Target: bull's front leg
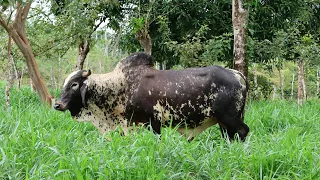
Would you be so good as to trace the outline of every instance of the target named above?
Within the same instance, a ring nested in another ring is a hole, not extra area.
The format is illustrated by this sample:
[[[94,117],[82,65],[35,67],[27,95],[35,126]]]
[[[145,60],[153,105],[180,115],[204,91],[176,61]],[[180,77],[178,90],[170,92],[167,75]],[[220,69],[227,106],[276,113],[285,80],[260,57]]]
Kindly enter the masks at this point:
[[[153,117],[148,119],[150,119],[150,124],[152,129],[155,134],[159,134],[160,136],[161,132],[161,128],[162,124],[161,121],[156,118]]]

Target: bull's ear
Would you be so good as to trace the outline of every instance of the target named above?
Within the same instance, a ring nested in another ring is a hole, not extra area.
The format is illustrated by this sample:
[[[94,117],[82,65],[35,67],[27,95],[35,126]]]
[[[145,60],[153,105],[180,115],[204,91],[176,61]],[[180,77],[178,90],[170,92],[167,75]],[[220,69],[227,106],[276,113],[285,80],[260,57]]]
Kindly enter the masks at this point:
[[[87,106],[86,99],[86,95],[88,87],[89,86],[85,83],[83,83],[82,87],[80,89],[80,93],[82,101],[83,106],[87,107],[85,106]]]
[[[82,77],[86,78],[91,75],[91,70],[90,69],[87,71],[83,71],[82,76]]]

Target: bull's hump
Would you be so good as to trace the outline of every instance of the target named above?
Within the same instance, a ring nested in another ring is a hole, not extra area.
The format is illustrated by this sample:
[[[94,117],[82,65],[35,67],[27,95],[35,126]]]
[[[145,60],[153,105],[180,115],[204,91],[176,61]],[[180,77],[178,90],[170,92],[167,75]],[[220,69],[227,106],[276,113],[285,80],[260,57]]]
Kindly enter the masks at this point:
[[[142,52],[137,52],[139,53],[135,53],[122,60],[121,63],[125,66],[129,67],[142,66],[152,67],[153,63],[152,57],[151,56],[147,54]]]

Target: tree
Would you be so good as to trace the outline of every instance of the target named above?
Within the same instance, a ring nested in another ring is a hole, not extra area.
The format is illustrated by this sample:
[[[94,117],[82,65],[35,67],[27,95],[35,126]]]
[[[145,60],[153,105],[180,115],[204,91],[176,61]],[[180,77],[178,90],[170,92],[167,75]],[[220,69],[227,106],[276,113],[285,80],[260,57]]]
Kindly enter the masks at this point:
[[[27,65],[29,74],[33,84],[37,91],[40,97],[41,101],[51,106],[51,100],[52,98],[50,94],[46,85],[40,75],[36,61],[29,41],[26,34],[25,30],[25,26],[28,14],[31,6],[31,2],[27,1],[28,2],[23,3],[19,1],[15,3],[15,5],[9,3],[9,1],[3,1],[2,6],[0,20],[0,24],[7,32],[9,36],[11,36],[17,46],[18,46],[24,57]],[[11,16],[15,13],[15,16],[14,20],[11,20]],[[8,13],[7,17],[5,12],[9,12]]]
[[[151,0],[151,1],[144,4],[140,3],[138,5],[133,12],[138,14],[138,17],[132,17],[131,21],[131,25],[133,28],[133,32],[131,32],[135,34],[135,37],[143,48],[146,53],[150,55],[151,55],[152,51],[152,39],[150,36],[149,31],[149,27],[152,22],[155,18],[151,15],[156,16],[156,14],[151,14],[153,7],[155,3],[155,0]]]
[[[246,56],[246,35],[248,19],[248,11],[244,8],[243,4],[243,0],[232,0],[232,20],[234,36],[234,69],[235,69],[241,72],[247,77],[248,77],[248,64]]]
[[[134,8],[134,18],[139,19],[138,12],[139,12],[137,7],[141,7],[140,10],[143,18],[150,10],[148,21],[148,33],[152,39],[152,55],[156,61],[161,63],[165,61],[168,68],[178,64],[181,59],[179,54],[176,53],[176,49],[172,48],[171,41],[181,45],[193,41],[193,37],[200,31],[201,27],[205,26],[209,29],[205,34],[204,38],[201,38],[201,43],[210,39],[214,39],[214,37],[220,37],[233,31],[230,27],[231,21],[231,11],[230,6],[231,4],[229,0],[222,0],[218,1],[212,0],[199,0],[195,3],[194,1],[154,1],[150,9],[150,1],[128,1]],[[124,27],[124,34],[121,39],[120,46],[128,52],[134,52],[143,50],[143,48],[135,37],[135,33],[133,33],[134,26]],[[195,51],[193,52],[201,54],[206,51],[204,47],[201,52]],[[229,56],[225,56],[224,61],[229,60]],[[139,22],[145,19],[140,17]],[[232,51],[229,52],[232,57]],[[211,53],[207,51],[207,55]],[[145,23],[138,23],[142,25]],[[210,58],[206,61],[209,62]],[[126,5],[128,7],[132,7],[127,5]],[[229,37],[227,39],[229,42]]]
[[[119,27],[118,23],[123,16],[121,6],[122,1],[100,1],[98,0],[94,1],[76,0],[78,1],[58,0],[54,0],[52,6],[51,11],[53,11],[57,19],[60,26],[70,26],[67,30],[66,36],[71,38],[71,42],[77,45],[78,51],[78,55],[76,67],[77,70],[83,69],[83,65],[88,53],[90,52],[90,47],[94,44],[94,40],[91,35],[104,23],[108,20],[109,21],[108,26],[116,29]]]
[[[254,41],[248,49],[254,49],[250,55],[252,62],[271,65],[277,68],[280,74],[281,72],[282,64],[287,61],[292,61],[297,63],[301,67],[296,69],[302,70],[302,63],[298,63],[301,58],[301,53],[296,51],[299,50],[305,49],[306,44],[302,43],[301,38],[307,34],[311,34],[314,40],[318,42],[319,40],[319,22],[320,20],[319,1],[309,0],[294,0],[290,1],[286,0],[275,0],[273,1],[255,1],[255,3],[249,3],[250,15],[248,33]],[[304,61],[311,58],[303,58],[304,64],[308,61]],[[281,75],[278,77],[281,78],[280,83],[284,81]],[[298,78],[306,80],[309,78]],[[306,70],[305,73],[300,73],[300,75],[306,74]],[[302,87],[305,91],[308,89]],[[315,57],[312,61],[316,59]]]

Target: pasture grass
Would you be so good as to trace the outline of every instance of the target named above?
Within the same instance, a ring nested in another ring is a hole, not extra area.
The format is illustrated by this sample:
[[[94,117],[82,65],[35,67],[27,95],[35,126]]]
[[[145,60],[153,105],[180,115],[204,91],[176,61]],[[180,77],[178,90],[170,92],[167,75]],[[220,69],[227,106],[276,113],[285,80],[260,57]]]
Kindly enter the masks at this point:
[[[12,108],[8,109],[4,101],[4,93],[0,94],[0,179],[320,179],[320,138],[318,100],[313,100],[305,103],[300,109],[295,102],[281,101],[274,101],[248,102],[245,120],[251,130],[246,142],[230,142],[221,138],[218,126],[212,127],[197,137],[190,143],[178,133],[169,128],[162,129],[162,139],[145,129],[139,129],[133,136],[121,137],[117,131],[105,136],[111,137],[113,141],[107,141],[90,123],[79,123],[72,120],[69,113],[62,113],[41,105],[37,94],[25,87],[20,90],[12,89],[11,95]],[[0,83],[0,91],[4,92],[4,85]]]

